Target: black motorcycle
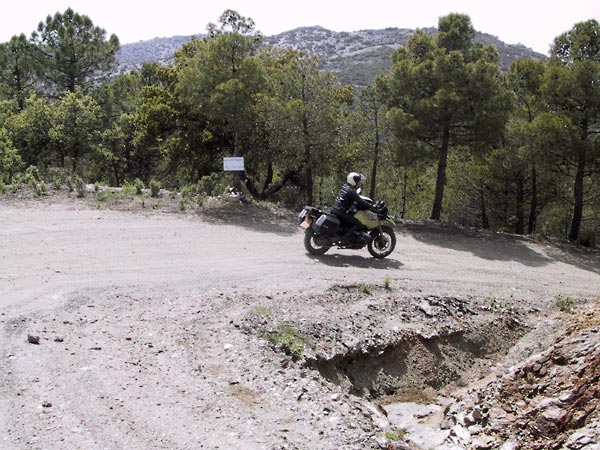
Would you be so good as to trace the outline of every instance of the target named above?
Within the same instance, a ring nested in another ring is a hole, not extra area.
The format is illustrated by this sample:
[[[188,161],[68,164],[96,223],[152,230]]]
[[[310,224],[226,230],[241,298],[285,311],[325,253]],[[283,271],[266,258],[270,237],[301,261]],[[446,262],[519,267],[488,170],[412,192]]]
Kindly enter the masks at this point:
[[[333,246],[342,249],[350,249],[357,250],[366,246],[370,254],[376,258],[384,258],[390,255],[396,246],[396,237],[392,227],[396,225],[388,214],[388,209],[384,201],[380,200],[373,204],[372,200],[366,197],[361,197],[373,205],[368,209],[357,209],[353,215],[361,223],[362,227],[348,236],[345,236],[348,226],[340,221],[336,216],[320,207],[306,206],[300,213],[298,217],[298,225],[305,229],[304,244],[307,251],[313,255],[323,255]]]

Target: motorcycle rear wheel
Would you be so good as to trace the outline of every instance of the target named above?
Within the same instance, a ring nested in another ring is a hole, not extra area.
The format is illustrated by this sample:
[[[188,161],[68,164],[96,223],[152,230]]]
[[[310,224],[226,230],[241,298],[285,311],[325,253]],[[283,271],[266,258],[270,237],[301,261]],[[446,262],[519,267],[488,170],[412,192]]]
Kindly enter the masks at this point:
[[[381,226],[381,233],[378,232],[374,233],[374,239],[368,243],[367,247],[369,252],[373,257],[378,258],[384,258],[388,256],[392,253],[395,248],[396,244],[396,237],[394,231],[390,227],[386,226]]]
[[[316,234],[311,228],[305,229],[304,243],[305,249],[312,255],[322,255],[326,253],[331,247],[327,242],[325,238]]]

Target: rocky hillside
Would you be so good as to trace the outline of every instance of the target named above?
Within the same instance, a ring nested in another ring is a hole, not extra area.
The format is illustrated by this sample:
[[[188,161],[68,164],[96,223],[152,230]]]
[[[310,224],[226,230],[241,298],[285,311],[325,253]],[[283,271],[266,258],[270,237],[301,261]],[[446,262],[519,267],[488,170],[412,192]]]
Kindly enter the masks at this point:
[[[266,37],[265,44],[281,48],[291,48],[308,52],[320,57],[322,68],[334,72],[342,83],[363,86],[370,84],[378,74],[389,70],[391,64],[390,57],[393,51],[406,43],[415,30],[410,29],[390,28],[379,30],[365,30],[350,32],[336,32],[317,26],[299,28],[276,35]],[[157,38],[147,41],[123,45],[118,56],[119,66],[119,73],[126,73],[139,67],[145,62],[158,62],[162,64],[168,64],[172,61],[174,53],[182,44],[189,40],[190,36],[176,36],[169,38]],[[522,45],[512,45],[506,44],[494,36],[478,32],[475,39],[483,44],[496,46],[500,54],[502,69],[507,70],[513,60],[526,58],[538,59],[545,57]],[[435,28],[428,28],[426,32],[435,33]]]

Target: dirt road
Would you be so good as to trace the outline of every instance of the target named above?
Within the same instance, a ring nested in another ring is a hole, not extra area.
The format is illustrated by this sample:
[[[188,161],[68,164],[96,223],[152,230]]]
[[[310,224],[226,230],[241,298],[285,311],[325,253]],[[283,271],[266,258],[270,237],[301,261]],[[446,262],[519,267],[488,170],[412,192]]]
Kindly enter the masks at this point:
[[[301,232],[289,216],[236,218],[235,207],[222,214],[132,212],[96,209],[82,202],[0,204],[0,449],[127,449],[240,448],[376,448],[384,428],[377,420],[386,420],[369,401],[312,367],[278,351],[265,335],[285,322],[334,344],[350,339],[364,342],[374,335],[414,327],[415,302],[450,297],[481,307],[503,303],[527,312],[552,309],[559,295],[581,302],[600,294],[600,258],[593,252],[574,252],[509,236],[475,233],[441,225],[406,224],[398,226],[398,245],[391,257],[377,262],[365,251],[333,251],[320,258],[309,257],[303,249]],[[401,304],[404,316],[388,315],[383,323],[372,305]]]

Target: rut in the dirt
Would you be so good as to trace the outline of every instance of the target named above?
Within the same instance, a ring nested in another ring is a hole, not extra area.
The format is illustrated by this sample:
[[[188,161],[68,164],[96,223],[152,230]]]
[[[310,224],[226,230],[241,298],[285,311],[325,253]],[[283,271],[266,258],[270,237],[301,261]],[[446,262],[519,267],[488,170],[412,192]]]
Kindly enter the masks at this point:
[[[476,328],[428,336],[413,332],[407,332],[384,345],[368,348],[352,349],[347,352],[338,354],[331,358],[318,358],[309,362],[326,379],[344,388],[351,393],[369,399],[392,398],[396,401],[408,401],[427,402],[435,398],[439,391],[466,385],[486,374],[491,360],[507,351],[526,330],[525,324],[510,318],[505,318],[492,321]]]

